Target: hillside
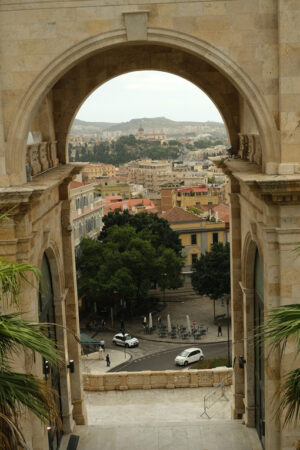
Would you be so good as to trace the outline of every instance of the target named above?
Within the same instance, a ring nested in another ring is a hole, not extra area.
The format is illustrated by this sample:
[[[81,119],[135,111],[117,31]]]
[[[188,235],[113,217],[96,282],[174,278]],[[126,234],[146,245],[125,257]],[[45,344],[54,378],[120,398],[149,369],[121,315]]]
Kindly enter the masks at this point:
[[[117,123],[95,122],[87,122],[75,119],[71,132],[72,135],[85,134],[100,134],[104,131],[113,132],[120,132],[125,135],[131,134],[135,134],[141,125],[144,129],[145,133],[163,129],[166,135],[183,135],[189,133],[193,133],[197,134],[204,133],[211,134],[214,136],[226,136],[226,131],[223,123],[217,122],[202,122],[184,121],[180,122],[171,120],[164,117],[157,117],[155,118],[141,118],[133,119],[127,122]]]

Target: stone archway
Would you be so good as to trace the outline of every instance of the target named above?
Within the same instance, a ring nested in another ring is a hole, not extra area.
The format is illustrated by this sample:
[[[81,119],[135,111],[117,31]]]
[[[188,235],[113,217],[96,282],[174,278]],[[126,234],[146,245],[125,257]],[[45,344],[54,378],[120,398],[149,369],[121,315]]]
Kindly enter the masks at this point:
[[[68,111],[70,115],[61,129],[58,129],[58,140],[59,154],[62,162],[66,162],[65,142],[70,125],[78,107],[91,92],[103,82],[115,76],[132,70],[153,69],[162,69],[185,77],[206,91],[218,107],[226,122],[232,143],[237,146],[237,135],[240,130],[239,117],[239,103],[245,102],[250,114],[254,117],[260,138],[264,157],[263,168],[274,162],[279,162],[279,148],[277,142],[277,133],[274,120],[259,90],[244,71],[226,55],[208,43],[182,33],[156,28],[148,28],[147,41],[137,42],[128,42],[126,32],[121,30],[102,34],[81,42],[62,54],[50,63],[38,76],[31,85],[21,101],[8,134],[8,151],[6,155],[7,172],[10,178],[11,184],[22,184],[25,180],[25,146],[30,125],[41,103],[48,93],[65,80],[72,81],[72,75],[78,68],[92,60],[97,54],[101,60],[104,54],[109,59],[111,54],[118,50],[123,53],[134,46],[144,49],[164,49],[164,54],[160,54],[161,62],[153,63],[151,50],[148,59],[138,66],[136,59],[129,60],[126,69],[116,61],[112,64],[101,81],[96,77],[91,84],[84,89],[82,95]],[[219,77],[213,86],[204,78],[196,80],[194,62],[202,63],[207,74]],[[219,80],[223,81],[222,85],[230,89],[234,100],[234,107],[229,109],[229,105],[221,91],[213,88],[220,85]],[[180,69],[184,64],[176,62],[176,54],[189,59],[186,71]],[[167,52],[171,52],[169,58],[165,58]],[[66,109],[57,108],[65,113]],[[82,86],[85,80],[81,78]],[[66,97],[66,101],[71,99]]]

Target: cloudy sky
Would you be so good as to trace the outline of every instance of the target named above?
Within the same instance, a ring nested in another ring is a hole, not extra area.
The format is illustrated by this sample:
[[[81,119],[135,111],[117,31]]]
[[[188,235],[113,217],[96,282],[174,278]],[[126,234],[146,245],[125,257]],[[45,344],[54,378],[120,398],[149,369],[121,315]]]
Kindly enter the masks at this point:
[[[94,91],[78,111],[77,118],[85,121],[106,122],[125,122],[134,118],[149,117],[159,117],[163,116],[176,121],[215,121],[222,122],[222,119],[217,109],[207,96],[201,90],[191,83],[177,76],[163,72],[153,71],[143,71],[139,72],[132,72],[115,78],[105,83],[101,87]]]

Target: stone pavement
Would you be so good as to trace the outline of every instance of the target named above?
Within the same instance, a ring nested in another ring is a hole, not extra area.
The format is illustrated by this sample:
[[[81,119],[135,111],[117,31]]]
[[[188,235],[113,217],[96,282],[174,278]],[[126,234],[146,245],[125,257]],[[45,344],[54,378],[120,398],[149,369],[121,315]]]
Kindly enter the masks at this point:
[[[104,358],[102,361],[99,357],[99,352],[90,353],[90,354],[81,356],[81,372],[88,373],[97,373],[102,372],[100,373],[106,372],[115,367],[131,359],[131,355],[124,349],[119,350],[115,349],[106,349],[106,353],[103,353]],[[107,367],[105,358],[106,354],[109,354],[111,363],[110,367]]]
[[[160,314],[163,323],[167,325],[167,315],[170,314],[171,321],[172,325],[182,325],[186,327],[187,321],[185,316],[189,314],[191,325],[194,320],[198,324],[203,324],[207,329],[207,334],[196,341],[193,337],[184,340],[179,337],[172,339],[168,336],[164,338],[159,337],[157,330],[150,334],[145,334],[142,322],[142,317],[126,321],[125,326],[132,335],[148,340],[177,343],[188,344],[216,342],[220,342],[227,341],[227,326],[222,326],[222,336],[217,336],[218,332],[217,327],[214,323],[213,316],[213,301],[207,297],[203,296],[195,296],[190,297],[187,293],[186,299],[179,301],[165,301],[165,307],[161,313],[153,315],[153,325],[157,326],[157,318]],[[226,314],[226,306],[222,306],[221,301],[216,301],[216,315]],[[229,335],[231,340],[231,327],[229,327]],[[146,316],[148,321],[148,313]]]
[[[229,400],[220,399],[213,404],[209,410],[210,419],[202,416],[204,395],[214,392],[216,388],[179,389],[171,390],[165,389],[145,391],[126,391],[90,392],[85,393],[89,424],[88,426],[77,426],[73,433],[80,436],[78,450],[180,450],[262,450],[255,431],[247,428],[239,421],[230,421],[231,397],[231,389],[229,386],[226,390],[226,395]],[[64,435],[60,449],[65,450],[69,437]]]

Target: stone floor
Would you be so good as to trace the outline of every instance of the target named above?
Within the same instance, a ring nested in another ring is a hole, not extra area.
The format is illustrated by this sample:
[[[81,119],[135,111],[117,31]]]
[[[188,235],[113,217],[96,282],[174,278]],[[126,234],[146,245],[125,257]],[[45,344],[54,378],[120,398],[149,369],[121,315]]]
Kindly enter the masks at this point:
[[[190,389],[135,391],[86,392],[86,401],[88,414],[89,426],[77,426],[73,433],[80,436],[78,450],[182,450],[196,449],[201,450],[261,450],[255,431],[247,428],[239,421],[230,421],[230,408],[231,388],[227,387],[226,392],[227,400],[221,397],[221,391],[212,400],[208,413],[211,419],[203,415],[203,399],[205,395],[213,393],[216,388],[206,388]],[[64,436],[60,449],[66,450],[69,437]]]

